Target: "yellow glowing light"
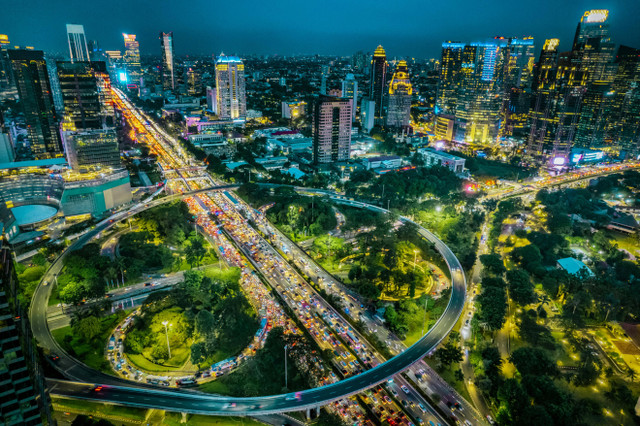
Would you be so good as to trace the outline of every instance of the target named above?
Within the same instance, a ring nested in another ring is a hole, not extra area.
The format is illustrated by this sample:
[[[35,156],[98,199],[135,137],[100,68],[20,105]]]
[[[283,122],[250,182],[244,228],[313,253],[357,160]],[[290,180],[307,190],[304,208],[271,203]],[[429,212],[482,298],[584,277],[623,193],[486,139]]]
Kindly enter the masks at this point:
[[[601,23],[607,20],[609,11],[604,9],[602,10],[594,10],[586,11],[583,16],[581,22],[592,23]]]
[[[559,39],[555,38],[553,39],[546,39],[543,48],[543,50],[547,51],[552,50],[556,50],[559,44]]]
[[[386,57],[386,53],[384,49],[380,44],[375,50],[374,53],[374,57]]]

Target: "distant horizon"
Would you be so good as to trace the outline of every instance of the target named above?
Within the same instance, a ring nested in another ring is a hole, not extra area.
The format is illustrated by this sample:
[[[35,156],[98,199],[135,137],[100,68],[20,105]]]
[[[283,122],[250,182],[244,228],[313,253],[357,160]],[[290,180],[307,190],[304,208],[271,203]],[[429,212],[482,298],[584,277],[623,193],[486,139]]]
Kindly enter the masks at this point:
[[[592,9],[608,9],[611,39],[614,44],[640,48],[640,33],[636,26],[636,17],[640,15],[640,2],[629,0],[580,0],[570,3],[542,0],[536,5],[507,3],[491,0],[479,5],[469,0],[452,0],[444,4],[424,5],[418,0],[408,0],[406,9],[394,16],[386,2],[374,0],[356,5],[335,0],[301,3],[291,0],[283,0],[277,4],[214,5],[204,0],[193,0],[189,8],[172,3],[155,7],[152,0],[114,0],[114,7],[87,9],[82,0],[70,0],[63,5],[37,0],[7,0],[0,22],[0,33],[8,35],[11,45],[29,46],[53,54],[67,55],[66,38],[66,23],[83,24],[87,40],[97,40],[102,50],[124,50],[123,33],[136,34],[142,56],[156,56],[160,54],[159,32],[173,31],[175,53],[179,56],[213,56],[222,52],[244,56],[303,56],[348,57],[358,51],[372,52],[378,44],[384,45],[388,58],[425,60],[440,58],[442,43],[448,40],[466,42],[489,39],[495,36],[514,37],[534,36],[537,54],[546,38],[559,38],[561,51],[570,50],[576,27],[584,11]]]

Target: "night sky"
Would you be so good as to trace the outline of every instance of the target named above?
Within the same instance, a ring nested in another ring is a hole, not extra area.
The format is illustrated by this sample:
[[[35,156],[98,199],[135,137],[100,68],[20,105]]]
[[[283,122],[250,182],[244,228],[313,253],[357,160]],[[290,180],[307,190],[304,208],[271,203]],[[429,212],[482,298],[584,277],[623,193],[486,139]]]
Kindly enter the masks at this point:
[[[400,1],[361,0],[273,0],[269,1],[225,0],[27,0],[0,0],[0,33],[7,33],[12,44],[27,45],[50,52],[67,52],[65,23],[83,23],[88,39],[97,39],[105,50],[123,49],[122,32],[137,34],[142,54],[160,54],[158,31],[173,31],[176,54],[210,54],[222,51],[228,54],[278,54],[283,55],[317,53],[324,55],[349,55],[358,50],[373,51],[379,43],[385,47],[388,57],[406,57],[427,58],[440,56],[440,45],[444,40],[465,41],[479,40],[497,35],[510,36],[534,35],[538,50],[545,38],[560,38],[562,51],[570,49],[577,24],[584,10],[602,8],[610,9],[609,20],[613,42],[640,48],[640,28],[638,24],[640,1],[636,0],[408,0]]]

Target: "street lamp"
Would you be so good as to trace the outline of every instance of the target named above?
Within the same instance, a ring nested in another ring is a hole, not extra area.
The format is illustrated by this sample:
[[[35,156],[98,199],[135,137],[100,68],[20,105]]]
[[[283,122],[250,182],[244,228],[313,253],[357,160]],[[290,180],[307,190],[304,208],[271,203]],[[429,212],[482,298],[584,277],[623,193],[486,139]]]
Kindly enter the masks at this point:
[[[173,326],[167,321],[163,321],[162,324],[163,324],[165,328],[166,338],[168,350],[168,359],[172,358],[171,357],[170,345],[168,335],[168,327],[169,327]]]

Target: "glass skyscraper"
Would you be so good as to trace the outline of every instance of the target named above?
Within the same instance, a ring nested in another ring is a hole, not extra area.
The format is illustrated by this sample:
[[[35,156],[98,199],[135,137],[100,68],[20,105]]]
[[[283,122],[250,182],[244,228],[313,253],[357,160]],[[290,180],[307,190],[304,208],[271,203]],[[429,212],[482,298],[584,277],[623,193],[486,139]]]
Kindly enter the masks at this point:
[[[160,37],[162,53],[162,58],[161,71],[163,90],[175,90],[175,70],[173,38],[173,32],[169,32],[167,33],[161,32]]]

